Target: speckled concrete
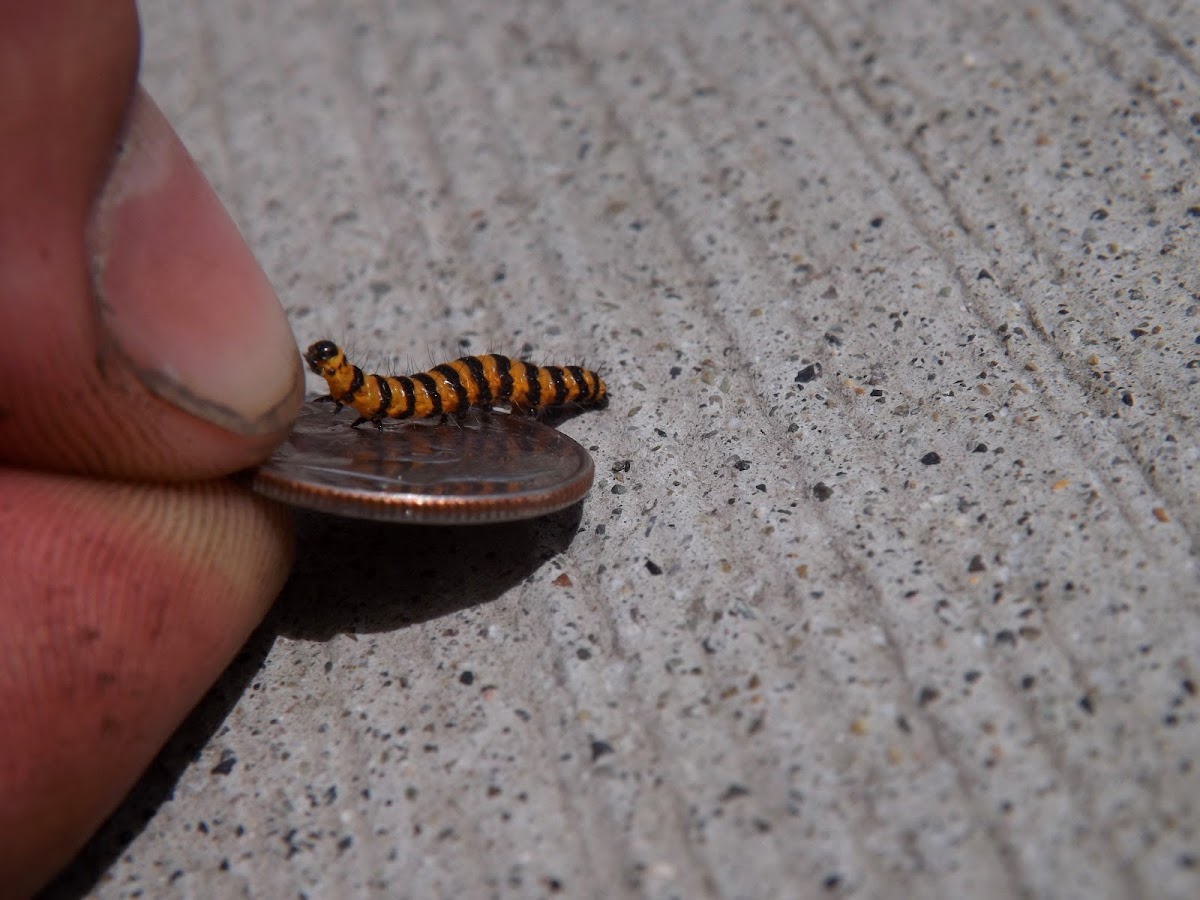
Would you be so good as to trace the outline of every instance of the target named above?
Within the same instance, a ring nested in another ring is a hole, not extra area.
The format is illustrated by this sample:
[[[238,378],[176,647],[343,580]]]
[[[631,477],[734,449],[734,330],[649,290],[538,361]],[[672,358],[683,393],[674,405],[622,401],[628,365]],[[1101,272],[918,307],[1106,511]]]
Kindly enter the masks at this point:
[[[436,0],[370,3],[176,1],[147,6],[146,79],[235,212],[289,308],[299,344],[329,334],[366,353],[413,362],[489,348],[602,368],[614,401],[561,426],[593,451],[599,479],[581,509],[523,525],[437,530],[302,517],[302,562],[266,624],[51,896],[726,897],[1200,897],[1200,465],[1200,6],[1154,0],[1083,4],[833,0],[774,3]]]

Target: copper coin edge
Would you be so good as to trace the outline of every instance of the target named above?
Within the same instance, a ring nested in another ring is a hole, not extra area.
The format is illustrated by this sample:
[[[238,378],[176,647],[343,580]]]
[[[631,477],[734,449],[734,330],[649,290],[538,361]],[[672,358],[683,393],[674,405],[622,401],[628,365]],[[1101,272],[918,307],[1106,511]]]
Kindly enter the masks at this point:
[[[262,496],[298,507],[351,518],[420,524],[480,524],[516,521],[548,515],[573,505],[586,495],[594,480],[594,465],[590,461],[582,473],[563,486],[537,494],[504,498],[491,495],[484,497],[446,497],[430,495],[398,494],[388,496],[368,495],[353,491],[297,483],[260,470],[252,475],[249,487]]]

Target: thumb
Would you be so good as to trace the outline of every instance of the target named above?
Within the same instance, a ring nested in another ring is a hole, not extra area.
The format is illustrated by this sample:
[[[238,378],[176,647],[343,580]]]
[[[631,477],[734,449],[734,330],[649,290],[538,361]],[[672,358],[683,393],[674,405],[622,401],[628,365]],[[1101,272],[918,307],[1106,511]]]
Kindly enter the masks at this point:
[[[285,435],[303,398],[303,373],[293,337],[271,287],[205,179],[153,102],[135,84],[138,44],[136,12],[128,1],[97,5],[81,0],[23,4],[0,1],[0,334],[5,335],[0,364],[0,463],[128,478],[189,479],[224,474],[260,461]]]

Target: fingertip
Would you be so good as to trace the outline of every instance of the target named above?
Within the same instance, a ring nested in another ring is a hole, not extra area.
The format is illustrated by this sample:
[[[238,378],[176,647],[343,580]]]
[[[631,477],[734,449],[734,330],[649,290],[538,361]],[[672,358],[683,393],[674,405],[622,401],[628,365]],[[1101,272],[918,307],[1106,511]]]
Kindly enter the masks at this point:
[[[196,417],[236,435],[250,437],[276,433],[294,419],[303,396],[303,374],[297,349],[285,314],[271,286],[221,202],[159,109],[144,91],[136,91],[132,100],[120,152],[98,201],[88,231],[89,261],[106,351],[120,356],[143,386],[162,399]]]

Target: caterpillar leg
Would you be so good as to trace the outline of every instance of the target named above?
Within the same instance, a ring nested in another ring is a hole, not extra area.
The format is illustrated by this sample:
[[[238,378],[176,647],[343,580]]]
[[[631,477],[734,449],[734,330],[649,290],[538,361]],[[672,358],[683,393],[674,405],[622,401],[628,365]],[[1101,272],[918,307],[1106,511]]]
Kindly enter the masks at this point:
[[[314,399],[314,402],[330,402],[335,404],[334,415],[343,408],[344,404],[333,399],[332,395],[326,395],[320,396]]]
[[[378,431],[382,432],[384,430],[383,417],[371,417],[371,418],[360,416],[351,424],[351,428],[356,428],[360,425],[369,422],[375,425]]]

